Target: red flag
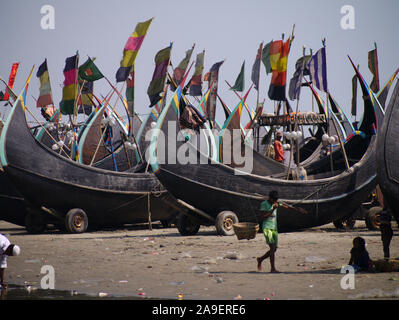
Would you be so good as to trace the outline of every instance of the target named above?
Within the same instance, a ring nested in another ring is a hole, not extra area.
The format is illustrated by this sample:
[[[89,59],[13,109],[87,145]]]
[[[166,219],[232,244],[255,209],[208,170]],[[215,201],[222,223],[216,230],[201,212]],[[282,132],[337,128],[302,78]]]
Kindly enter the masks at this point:
[[[14,63],[12,66],[9,78],[8,85],[10,89],[13,89],[13,84],[14,86],[15,79],[19,65],[19,63]],[[9,93],[7,89],[6,90],[3,99],[3,101],[8,101],[9,99]]]

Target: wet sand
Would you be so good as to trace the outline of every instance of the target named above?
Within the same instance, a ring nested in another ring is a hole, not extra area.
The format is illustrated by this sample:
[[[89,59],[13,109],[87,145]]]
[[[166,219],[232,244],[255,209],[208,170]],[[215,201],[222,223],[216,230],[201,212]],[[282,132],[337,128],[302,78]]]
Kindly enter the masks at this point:
[[[368,231],[363,221],[357,221],[354,230],[338,230],[331,224],[298,232],[279,234],[279,247],[276,254],[276,267],[282,273],[270,274],[270,261],[264,260],[262,272],[257,271],[256,257],[262,255],[267,249],[263,235],[259,233],[254,240],[237,240],[236,236],[226,237],[217,236],[214,227],[202,227],[196,236],[181,236],[175,228],[163,228],[156,224],[150,232],[147,225],[129,226],[119,229],[93,231],[82,234],[67,234],[54,230],[38,235],[27,234],[24,228],[0,220],[0,233],[4,234],[14,243],[19,244],[23,252],[17,257],[9,257],[5,280],[10,284],[40,288],[42,276],[41,267],[50,264],[55,270],[55,289],[101,297],[147,298],[208,300],[243,299],[257,300],[298,299],[366,299],[399,297],[399,272],[387,273],[359,273],[355,275],[355,289],[341,289],[341,267],[348,263],[353,237],[360,236],[366,239],[368,252],[373,260],[383,258],[382,244],[379,231]],[[391,258],[399,257],[399,232],[396,221],[393,225],[394,235],[391,244]]]

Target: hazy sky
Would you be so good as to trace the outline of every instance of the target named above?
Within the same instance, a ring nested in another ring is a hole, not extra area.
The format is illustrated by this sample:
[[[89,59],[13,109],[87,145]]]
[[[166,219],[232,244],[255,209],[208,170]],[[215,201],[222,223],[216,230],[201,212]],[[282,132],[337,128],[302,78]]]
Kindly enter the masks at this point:
[[[259,0],[240,1],[234,0],[179,0],[157,1],[117,0],[113,1],[97,0],[42,0],[2,0],[0,9],[1,51],[0,76],[7,80],[13,62],[21,62],[14,90],[19,93],[34,63],[35,69],[28,94],[28,107],[36,109],[32,95],[37,98],[39,91],[39,81],[35,76],[38,66],[47,58],[54,101],[58,105],[62,95],[63,71],[65,59],[79,50],[81,64],[85,61],[88,55],[97,57],[96,63],[100,70],[113,82],[122,56],[124,45],[138,23],[154,17],[146,37],[136,60],[135,108],[141,115],[148,112],[149,99],[146,92],[154,70],[154,55],[173,41],[172,62],[175,67],[195,42],[196,46],[192,59],[205,48],[205,73],[216,62],[226,59],[219,72],[219,93],[231,109],[239,102],[234,94],[228,89],[225,80],[233,84],[245,59],[246,64],[245,75],[245,89],[251,85],[251,70],[260,42],[266,43],[273,39],[280,39],[283,32],[288,37],[295,23],[295,39],[292,45],[288,61],[287,84],[294,73],[295,62],[302,54],[303,45],[316,51],[322,46],[321,39],[326,38],[327,52],[328,83],[330,91],[346,112],[350,112],[352,68],[347,58],[349,54],[367,80],[371,82],[371,74],[367,67],[367,52],[373,48],[376,40],[378,48],[381,87],[399,65],[399,47],[395,29],[399,5],[397,0],[372,1],[368,0],[346,0],[342,1],[298,0],[273,1]],[[41,7],[49,4],[55,8],[55,30],[45,30],[41,29]],[[354,30],[344,30],[341,26],[341,8],[346,5],[353,6],[355,13]],[[266,76],[262,65],[260,85],[261,101],[266,96],[266,111],[272,112],[274,103],[267,98],[271,75]],[[95,93],[106,95],[110,88],[103,78],[95,83]],[[307,111],[311,108],[308,92],[303,91],[300,108]],[[252,90],[247,102],[254,107],[256,100],[256,91]],[[216,110],[218,119],[225,120],[220,107]],[[3,116],[5,109],[0,103],[0,112]]]

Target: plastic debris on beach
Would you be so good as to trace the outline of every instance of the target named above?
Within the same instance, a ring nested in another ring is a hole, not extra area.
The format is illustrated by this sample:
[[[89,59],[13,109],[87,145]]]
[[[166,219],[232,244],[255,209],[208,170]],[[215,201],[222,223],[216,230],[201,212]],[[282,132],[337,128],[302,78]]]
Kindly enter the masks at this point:
[[[208,272],[208,267],[196,266],[196,265],[192,267],[191,270],[197,273],[204,273]]]
[[[103,292],[99,292],[98,295],[100,297],[107,297],[108,295],[108,293]]]
[[[231,252],[227,252],[224,256],[223,258],[226,259],[234,260],[238,260],[245,259],[245,255],[244,257],[241,253]]]
[[[314,263],[323,262],[327,260],[327,258],[315,256],[308,256],[305,258],[305,262],[310,263]]]
[[[170,284],[175,286],[184,285],[185,283],[184,279],[183,281],[178,281],[170,282]]]

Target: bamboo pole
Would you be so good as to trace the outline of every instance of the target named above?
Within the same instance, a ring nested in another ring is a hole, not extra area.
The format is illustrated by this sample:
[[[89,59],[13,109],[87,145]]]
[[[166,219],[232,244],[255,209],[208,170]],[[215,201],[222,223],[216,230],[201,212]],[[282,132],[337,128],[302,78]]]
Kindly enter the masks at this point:
[[[92,166],[99,149],[101,142],[104,138],[108,128],[108,124],[107,124],[100,138],[98,143],[94,154],[89,165]]]
[[[58,143],[50,133],[39,121],[34,115],[28,108],[29,107],[25,107],[25,111],[26,109],[29,113],[35,120],[44,130],[57,145]],[[63,150],[63,146],[59,147],[61,148],[67,157],[71,160],[72,160],[71,158],[65,150]]]

